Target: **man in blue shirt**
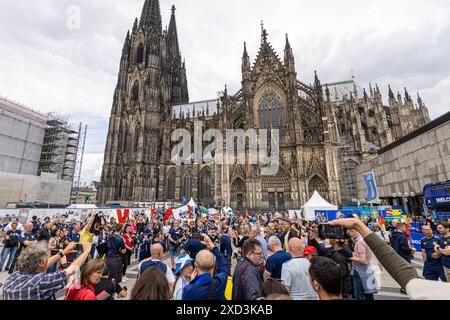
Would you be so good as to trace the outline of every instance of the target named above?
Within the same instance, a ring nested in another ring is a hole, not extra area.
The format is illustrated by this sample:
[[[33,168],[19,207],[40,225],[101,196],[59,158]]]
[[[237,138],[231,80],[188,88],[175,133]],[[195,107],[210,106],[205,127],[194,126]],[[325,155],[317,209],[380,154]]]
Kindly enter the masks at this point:
[[[291,259],[291,255],[283,250],[281,241],[277,236],[273,236],[269,238],[268,246],[273,253],[267,260],[265,267],[265,272],[264,274],[265,278],[281,279],[281,274],[283,263]]]
[[[11,223],[11,230],[7,231],[5,235],[4,247],[1,255],[0,264],[0,271],[1,273],[4,263],[6,262],[5,270],[9,270],[16,253],[21,234],[21,231],[17,229],[18,223]]]
[[[223,255],[206,234],[202,234],[204,240],[203,243],[207,248],[209,250],[203,250],[198,253],[195,262],[195,269],[192,275],[191,279],[194,279],[183,289],[183,300],[225,300],[225,291],[230,270],[229,266]],[[217,271],[215,274],[214,272],[217,265]]]
[[[439,241],[439,244],[435,246],[435,252],[440,254],[442,263],[447,281],[450,282],[450,224],[446,222],[441,222],[437,227],[437,229],[442,236]]]
[[[124,254],[125,248],[125,242],[124,238],[120,234],[123,226],[120,224],[114,226],[114,234],[110,235],[107,241],[107,256],[106,263],[110,270],[110,280],[115,279],[118,283],[122,282],[122,254]]]
[[[8,273],[11,274],[13,273],[17,260],[25,248],[32,243],[36,241],[36,239],[32,233],[33,228],[33,224],[30,222],[29,224],[28,222],[24,228],[24,231],[19,238],[18,248],[16,252],[13,260],[10,266]]]
[[[231,238],[229,234],[228,233],[228,228],[229,227],[225,226],[222,229],[222,233],[219,238],[219,244],[221,253],[222,253],[227,260],[228,264],[231,265],[232,249],[231,242]]]
[[[446,280],[444,270],[442,264],[441,258],[439,254],[435,252],[435,248],[436,244],[439,244],[439,238],[434,235],[431,227],[427,225],[423,225],[422,228],[423,233],[426,235],[421,241],[422,253],[422,257],[424,262],[423,277],[428,280],[434,280],[436,281],[440,279],[446,283]]]
[[[412,248],[409,246],[408,239],[405,233],[406,231],[405,223],[399,222],[396,225],[396,229],[391,235],[391,245],[394,250],[402,257],[407,261],[410,263],[415,252],[415,248]]]
[[[179,255],[180,254],[182,238],[183,238],[183,231],[180,226],[180,222],[176,220],[173,224],[173,225],[169,231],[169,239],[170,245],[169,249],[170,253],[170,258],[172,271],[175,270],[175,266],[174,261],[175,257]]]

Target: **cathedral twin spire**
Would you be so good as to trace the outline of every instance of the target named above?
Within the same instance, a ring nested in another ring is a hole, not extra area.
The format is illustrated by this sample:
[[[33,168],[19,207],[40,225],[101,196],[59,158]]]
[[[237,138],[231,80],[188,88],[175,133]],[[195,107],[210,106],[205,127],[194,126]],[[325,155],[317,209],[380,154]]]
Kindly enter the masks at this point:
[[[151,29],[153,28],[159,31],[163,30],[162,29],[162,21],[161,17],[159,0],[145,0],[144,6],[142,12],[140,22],[140,27],[147,29]]]

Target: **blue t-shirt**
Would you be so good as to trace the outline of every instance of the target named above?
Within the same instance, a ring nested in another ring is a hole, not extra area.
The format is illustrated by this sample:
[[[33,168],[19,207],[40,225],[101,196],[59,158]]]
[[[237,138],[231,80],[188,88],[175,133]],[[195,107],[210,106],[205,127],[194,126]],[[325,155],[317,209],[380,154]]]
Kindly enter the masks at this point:
[[[172,226],[169,232],[169,233],[173,241],[176,241],[182,238],[182,228],[180,228],[180,227],[176,229],[173,227]],[[172,245],[176,245],[174,243],[170,242]],[[179,245],[180,243],[176,244]]]
[[[9,230],[6,234],[8,237],[9,235],[9,240],[5,240],[5,248],[11,248],[16,247],[20,239],[21,233],[21,231],[17,229],[15,230]]]
[[[195,260],[196,256],[198,253],[200,251],[204,249],[205,249],[205,247],[201,242],[197,240],[189,239],[185,244],[183,248],[184,251],[189,252],[190,257]]]
[[[291,258],[290,254],[289,254],[283,250],[280,250],[268,258],[266,264],[265,269],[269,272],[271,273],[271,278],[277,279],[281,279],[281,275],[282,267],[283,263],[291,259]]]
[[[120,254],[120,249],[126,248],[125,247],[125,243],[124,239],[120,236],[116,235],[112,234],[114,235],[111,235],[107,242],[108,252],[108,256],[110,257],[119,256]]]
[[[68,240],[71,242],[79,243],[80,239],[80,233],[75,233],[72,231],[71,230],[68,234]]]
[[[442,236],[439,241],[439,244],[442,249],[444,249],[448,246],[450,246],[450,237],[445,238]],[[447,256],[443,254],[441,256],[442,265],[447,268],[450,268],[450,256]]]
[[[156,261],[148,260],[150,261],[141,262],[141,264],[139,266],[139,271],[138,269],[139,275],[141,275],[147,270],[150,268],[154,268],[154,269],[162,271],[165,275],[167,271],[167,265],[160,261]]]
[[[434,248],[435,244],[439,244],[439,238],[434,236],[430,239],[428,239],[425,237],[421,240],[421,244],[422,250],[425,250],[427,258],[426,263],[424,264],[431,266],[438,266],[442,268],[442,265],[441,258],[435,259],[431,256],[435,253]]]
[[[220,238],[219,242],[220,244],[220,250],[222,254],[224,254],[225,257],[231,256],[232,252],[231,240],[230,236],[226,235],[221,235]]]
[[[19,256],[24,249],[25,245],[24,244],[25,241],[35,241],[36,239],[34,235],[30,232],[31,233],[24,233],[20,236],[19,241],[19,247],[17,251],[16,252],[16,256]]]

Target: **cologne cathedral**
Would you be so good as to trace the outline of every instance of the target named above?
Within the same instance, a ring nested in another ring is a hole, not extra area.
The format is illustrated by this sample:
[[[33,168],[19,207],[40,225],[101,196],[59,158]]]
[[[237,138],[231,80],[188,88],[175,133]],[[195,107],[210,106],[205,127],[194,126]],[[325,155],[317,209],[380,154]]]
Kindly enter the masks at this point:
[[[189,102],[186,66],[180,51],[174,6],[168,27],[163,31],[159,0],[145,0],[140,20],[136,18],[132,31],[127,33],[123,48],[117,86],[115,90],[105,151],[99,202],[103,203],[119,201],[142,202],[180,202],[191,197],[204,206],[217,207],[226,205],[235,208],[270,209],[299,209],[316,190],[325,198],[335,204],[349,204],[357,197],[356,182],[353,170],[359,164],[375,156],[379,150],[431,121],[428,110],[419,95],[416,103],[405,89],[404,97],[394,94],[390,87],[388,105],[383,104],[382,95],[378,86],[362,89],[355,80],[324,84],[316,73],[312,84],[303,83],[298,79],[293,52],[287,34],[283,60],[279,57],[270,43],[265,28],[261,29],[261,44],[256,58],[252,64],[244,42],[242,61],[242,78],[240,91],[230,93],[225,86],[219,98],[197,102]],[[224,132],[228,129],[279,129],[279,170],[266,176],[261,173],[261,168],[254,164],[192,162],[179,165],[174,162],[171,153],[175,143],[170,140],[174,129],[184,128],[193,133],[195,121],[202,121],[204,133],[210,127]]]

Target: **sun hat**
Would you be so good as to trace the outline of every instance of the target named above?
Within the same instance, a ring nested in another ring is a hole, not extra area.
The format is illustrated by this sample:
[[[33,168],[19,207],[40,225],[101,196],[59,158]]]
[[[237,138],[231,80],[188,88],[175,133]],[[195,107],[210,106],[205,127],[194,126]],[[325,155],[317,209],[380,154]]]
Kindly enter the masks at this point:
[[[183,254],[179,256],[178,256],[175,261],[176,266],[175,275],[179,274],[182,269],[188,264],[195,261],[187,254]]]

